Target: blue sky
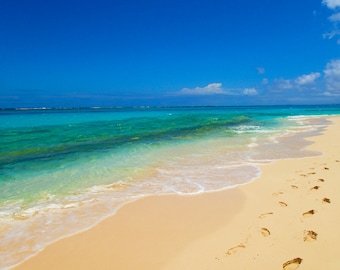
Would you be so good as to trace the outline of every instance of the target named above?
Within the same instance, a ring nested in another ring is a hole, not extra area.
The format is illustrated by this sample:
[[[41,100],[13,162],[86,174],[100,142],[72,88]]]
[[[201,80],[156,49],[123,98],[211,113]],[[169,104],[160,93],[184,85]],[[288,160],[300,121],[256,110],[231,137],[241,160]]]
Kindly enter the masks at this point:
[[[239,1],[217,0],[152,0],[72,1],[2,0],[0,6],[0,107],[58,107],[81,106],[126,106],[217,105],[316,104],[340,103],[340,0],[310,0],[306,1],[280,0],[247,0]]]

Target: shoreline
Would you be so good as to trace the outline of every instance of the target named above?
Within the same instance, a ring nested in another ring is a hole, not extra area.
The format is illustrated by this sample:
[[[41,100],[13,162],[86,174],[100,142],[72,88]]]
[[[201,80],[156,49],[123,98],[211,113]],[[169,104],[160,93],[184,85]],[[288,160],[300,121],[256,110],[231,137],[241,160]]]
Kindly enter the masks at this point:
[[[334,124],[327,127],[323,135],[305,139],[315,142],[306,149],[324,152],[322,156],[278,160],[270,164],[259,165],[263,173],[254,181],[231,189],[202,194],[181,196],[171,195],[150,196],[125,205],[119,209],[117,213],[88,230],[60,240],[48,246],[42,251],[12,269],[166,269],[223,269],[227,266],[233,269],[249,269],[249,265],[254,265],[256,269],[261,267],[282,269],[285,263],[291,263],[286,267],[300,266],[300,269],[334,269],[340,261],[336,259],[336,244],[340,239],[333,230],[340,224],[339,218],[333,216],[340,208],[336,201],[336,191],[340,184],[335,182],[337,173],[340,175],[340,156],[337,157],[340,117],[326,117]],[[323,223],[328,220],[333,221],[330,227]],[[324,265],[329,261],[328,268]]]

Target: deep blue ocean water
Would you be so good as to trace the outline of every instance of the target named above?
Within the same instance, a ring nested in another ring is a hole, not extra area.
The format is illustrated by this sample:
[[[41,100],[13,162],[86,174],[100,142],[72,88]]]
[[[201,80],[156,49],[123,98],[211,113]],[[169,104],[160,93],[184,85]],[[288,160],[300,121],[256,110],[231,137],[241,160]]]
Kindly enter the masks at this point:
[[[324,116],[340,115],[340,106],[328,106],[202,107],[155,108],[32,109],[0,110],[0,267],[6,268],[37,252],[48,243],[66,235],[85,229],[107,216],[114,213],[121,205],[146,195],[175,193],[180,194],[191,194],[218,190],[249,182],[256,178],[260,172],[257,165],[278,159],[310,156],[320,154],[304,150],[309,143],[303,138],[320,134],[329,123]]]

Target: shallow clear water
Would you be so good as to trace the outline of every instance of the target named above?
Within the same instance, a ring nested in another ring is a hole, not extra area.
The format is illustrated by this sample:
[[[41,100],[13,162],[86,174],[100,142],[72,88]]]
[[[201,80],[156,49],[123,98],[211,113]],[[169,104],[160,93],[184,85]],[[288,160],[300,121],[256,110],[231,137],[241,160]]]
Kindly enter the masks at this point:
[[[175,193],[182,194],[190,194],[218,190],[249,182],[258,176],[260,172],[257,165],[277,159],[310,156],[319,154],[302,150],[309,144],[302,138],[319,134],[328,123],[322,116],[340,114],[340,106],[323,106],[283,107],[207,107],[173,108],[135,108],[60,110],[0,110],[0,267],[5,268],[19,262],[38,251],[48,243],[66,235],[88,228],[114,212],[123,204],[147,195]]]

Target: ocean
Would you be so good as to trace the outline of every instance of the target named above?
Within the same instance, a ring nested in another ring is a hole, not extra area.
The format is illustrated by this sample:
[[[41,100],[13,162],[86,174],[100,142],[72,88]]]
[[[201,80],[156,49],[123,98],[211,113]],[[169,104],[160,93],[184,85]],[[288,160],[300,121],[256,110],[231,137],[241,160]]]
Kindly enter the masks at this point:
[[[253,181],[261,172],[258,165],[272,162],[278,159],[306,157],[322,154],[305,150],[310,143],[304,138],[319,135],[330,123],[324,116],[340,115],[340,106],[275,106],[241,107],[140,107],[132,108],[14,109],[0,110],[0,269],[6,269],[33,255],[55,240],[86,229],[113,214],[123,205],[145,196],[157,194],[171,194],[190,195],[230,188]]]

